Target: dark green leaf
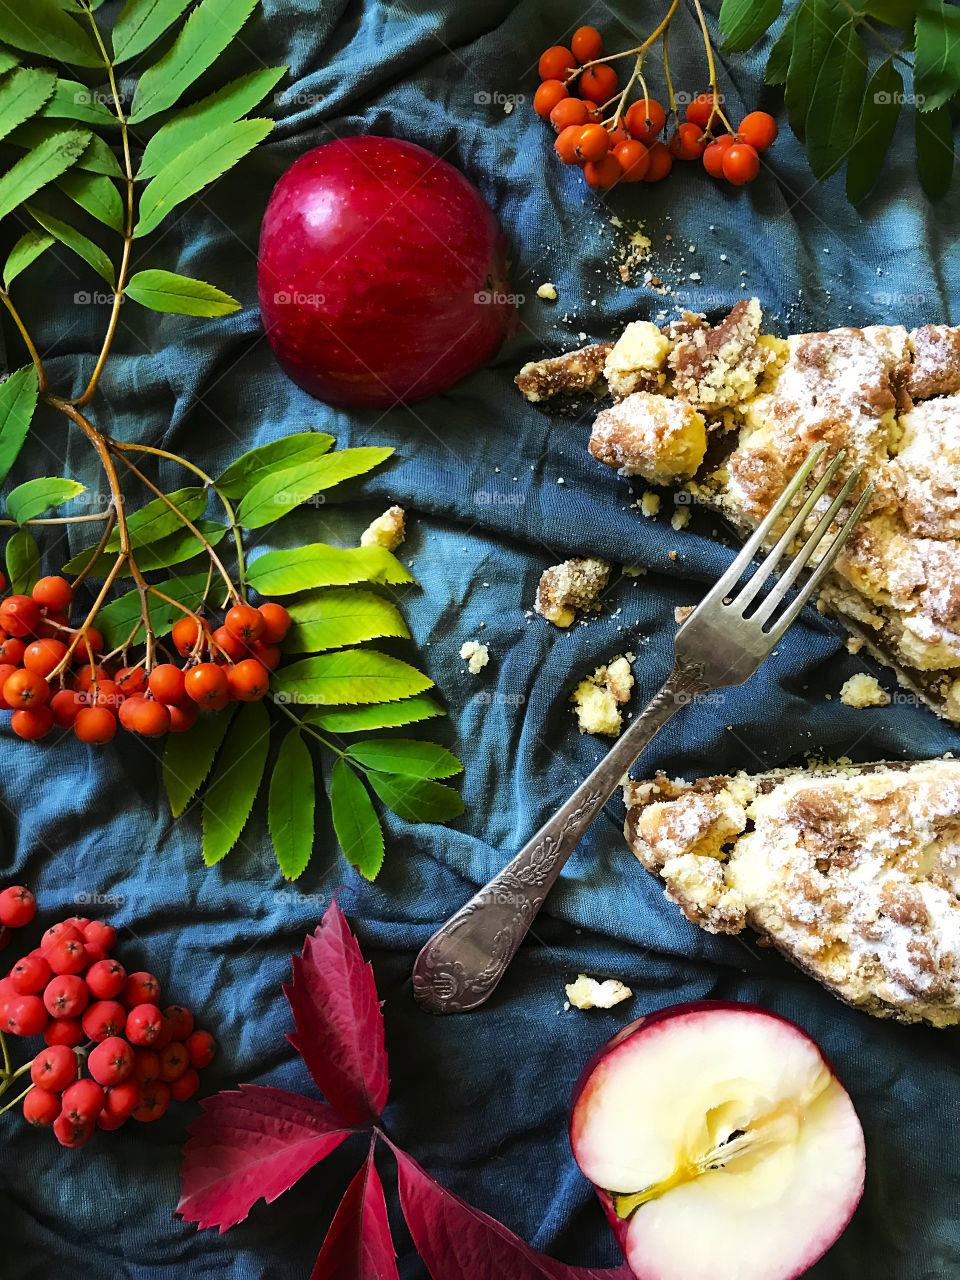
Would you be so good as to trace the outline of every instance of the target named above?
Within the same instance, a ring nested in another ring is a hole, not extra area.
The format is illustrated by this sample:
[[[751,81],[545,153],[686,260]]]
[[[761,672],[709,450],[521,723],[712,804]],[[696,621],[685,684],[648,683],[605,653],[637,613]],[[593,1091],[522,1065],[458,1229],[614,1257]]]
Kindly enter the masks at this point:
[[[266,553],[254,561],[248,571],[248,583],[260,593],[267,596],[288,594],[318,587],[347,585],[361,581],[396,584],[416,581],[392,553],[381,547],[340,548],[321,544],[309,544],[302,547]]]
[[[460,815],[464,810],[464,804],[460,795],[453,788],[437,782],[416,780],[371,772],[368,779],[375,792],[387,807],[407,822],[445,822]]]
[[[329,712],[309,710],[303,718],[329,732],[346,733],[374,730],[403,726],[447,714],[430,696],[422,695],[402,701],[388,704],[360,707],[355,709]]]
[[[113,27],[112,37],[114,57],[117,62],[125,61],[142,52],[163,34],[189,6],[192,0],[128,0]]]
[[[327,453],[335,442],[334,436],[319,432],[305,432],[287,436],[249,451],[232,463],[217,479],[215,483],[218,490],[230,499],[242,498],[248,490],[262,479],[278,469],[292,469],[300,464],[312,461]]]
[[[217,758],[202,799],[203,811],[203,857],[207,867],[216,864],[235,846],[252,809],[263,777],[269,746],[270,716],[262,701],[243,704],[232,724]]]
[[[183,528],[183,522],[164,500],[158,497],[128,516],[127,522],[133,547],[145,545]],[[166,495],[177,509],[194,523],[207,507],[207,490],[200,487],[187,487]],[[105,550],[119,551],[120,547],[119,531],[114,530]]]
[[[787,78],[793,45],[794,31],[799,10],[795,9],[789,16],[780,33],[773,45],[768,56],[764,77],[767,84],[783,84]]]
[[[0,179],[0,218],[4,217],[75,163],[87,146],[91,135],[87,131],[76,130],[49,138],[13,165]]]
[[[34,151],[43,144],[72,137],[79,131],[60,121],[35,118],[17,127],[8,137],[10,144]],[[77,166],[86,171],[114,177],[122,177],[122,170],[116,157],[108,145],[98,135],[88,132],[84,135],[88,140],[76,162]]]
[[[26,482],[13,489],[6,499],[6,512],[19,526],[85,491],[85,486],[75,481],[59,477],[40,477]]]
[[[218,178],[265,138],[273,126],[273,120],[253,119],[222,126],[216,130],[216,136],[193,144],[182,152],[179,164],[165,169],[147,184],[140,201],[140,217],[135,229],[135,235],[142,236],[152,232],[171,210]]]
[[[162,770],[164,785],[173,816],[179,818],[209,773],[231,721],[237,704],[231,704],[221,712],[202,714],[189,732],[168,735],[163,755]]]
[[[210,284],[163,270],[154,269],[138,272],[132,277],[126,287],[125,294],[142,305],[156,311],[186,315],[211,317],[225,315],[240,309],[241,304],[225,293]]]
[[[169,50],[153,65],[146,70],[137,84],[130,121],[136,124],[172,106],[192,83],[213,63],[238,33],[257,4],[257,0],[203,0],[191,15]]]
[[[14,594],[26,594],[30,592],[41,575],[41,555],[36,541],[28,530],[18,530],[8,539],[5,550],[5,557],[10,591]]]
[[[922,112],[930,112],[946,104],[953,95],[960,91],[960,9],[941,0],[924,0],[918,7],[914,56],[914,88],[919,108]]]
[[[410,634],[398,609],[390,602],[375,593],[356,588],[334,588],[312,594],[292,605],[289,611],[294,623],[284,643],[286,651],[297,653],[312,652],[343,647],[386,636],[408,638]]]
[[[25,208],[44,230],[88,263],[112,288],[115,282],[114,268],[106,253],[88,238],[65,222],[34,206],[27,204]]]
[[[15,128],[38,112],[53,92],[57,77],[52,70],[17,68],[0,83],[0,138],[4,138]]]
[[[176,167],[185,148],[208,137],[218,126],[235,122],[255,107],[276,84],[288,68],[280,67],[256,71],[231,82],[222,89],[179,113],[160,128],[147,144],[137,175],[140,180],[152,177],[172,165]]]
[[[898,27],[905,30],[913,29],[918,6],[915,0],[868,0],[857,6],[867,16],[892,26]]]
[[[0,74],[11,69],[19,64],[19,58],[10,50],[0,47]]]
[[[423,691],[433,686],[433,681],[405,662],[373,650],[350,649],[309,658],[275,672],[273,687],[278,700],[295,705],[349,705],[395,701]]]
[[[816,81],[806,124],[807,152],[814,175],[823,181],[845,160],[852,144],[864,97],[867,73],[868,56],[866,48],[854,24],[850,21],[835,35],[827,49]]]
[[[802,141],[805,136],[805,126],[815,85],[826,51],[834,36],[844,24],[846,13],[834,0],[805,0],[796,9],[790,64],[785,86],[785,101],[792,130]]]
[[[316,782],[311,754],[298,729],[292,728],[283,741],[275,763],[269,789],[268,824],[278,864],[283,875],[289,880],[295,880],[307,866],[313,849]]]
[[[4,288],[8,291],[14,280],[38,257],[55,242],[54,237],[42,231],[32,230],[24,234],[15,244],[8,257],[4,268],[3,277]]]
[[[97,616],[97,627],[102,633],[108,648],[117,647],[125,641],[142,615],[139,591],[133,590],[116,599],[101,609]],[[158,589],[190,610],[197,610],[202,604],[207,581],[207,573],[197,573],[157,584]],[[184,616],[183,611],[152,593],[149,598],[149,609],[152,627],[156,635],[161,637],[167,634],[178,619]]]
[[[878,67],[868,85],[853,147],[849,159],[846,177],[847,197],[853,204],[865,198],[875,183],[895,130],[900,111],[903,91],[903,80],[891,58]]]
[[[108,227],[122,235],[124,227],[124,208],[122,199],[113,181],[104,175],[90,173],[75,166],[56,180],[56,184],[78,205]]]
[[[0,387],[0,484],[2,484],[19,454],[27,435],[36,408],[39,392],[37,375],[33,364],[13,373]]]
[[[384,851],[383,833],[377,815],[365,786],[345,761],[339,758],[333,766],[330,791],[331,814],[336,834],[345,858],[368,880],[373,880],[382,866]]]
[[[102,67],[102,58],[84,29],[52,0],[28,0],[28,3],[19,2],[0,6],[0,39],[20,49],[46,57],[85,67]]]
[[[95,92],[79,82],[62,78],[57,80],[53,94],[40,113],[44,118],[65,119],[82,121],[97,125],[118,125],[118,116],[99,98]]]
[[[779,15],[782,8],[782,0],[723,0],[719,13],[718,24],[726,38],[723,46],[725,51],[744,51],[757,42]]]
[[[395,739],[370,739],[359,743],[349,749],[349,756],[362,765],[380,772],[423,779],[447,778],[463,771],[463,765],[454,755],[438,744],[416,740],[399,738]]]
[[[936,111],[916,112],[916,137],[918,172],[925,191],[931,199],[938,199],[945,194],[950,185],[954,163],[952,124],[948,106],[941,106]]]
[[[203,553],[202,547],[192,532],[185,527],[137,549],[136,563],[143,572],[170,568],[190,560]],[[201,519],[195,522],[197,528],[212,546],[216,546],[227,533],[227,528],[218,522]],[[64,572],[75,573],[83,572],[96,549],[95,544],[77,553],[64,568]],[[121,577],[131,576],[126,566],[120,572]],[[105,566],[107,555],[112,559],[115,554],[114,550],[103,557]]]
[[[260,528],[276,520],[317,493],[350,478],[364,474],[380,464],[393,454],[393,448],[364,447],[341,450],[318,459],[301,463],[290,469],[277,470],[263,477],[247,492],[237,511],[237,523],[248,529]]]

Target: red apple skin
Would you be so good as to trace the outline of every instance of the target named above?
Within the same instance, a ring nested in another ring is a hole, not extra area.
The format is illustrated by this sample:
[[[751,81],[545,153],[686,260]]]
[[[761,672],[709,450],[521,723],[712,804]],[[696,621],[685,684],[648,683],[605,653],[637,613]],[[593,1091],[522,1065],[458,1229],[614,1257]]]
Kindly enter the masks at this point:
[[[280,178],[269,201],[261,229],[258,277],[260,308],[269,341],[281,366],[298,385],[326,402],[353,408],[387,408],[398,402],[413,402],[444,391],[487,362],[517,325],[516,304],[506,285],[505,241],[481,193],[452,165],[416,144],[395,138],[351,137],[324,144],[300,157]]]
[[[735,1010],[741,1012],[753,1012],[785,1022],[812,1039],[807,1032],[789,1019],[757,1005],[727,1001],[708,1001],[689,1002],[670,1006],[641,1017],[622,1028],[593,1054],[574,1085],[570,1103],[570,1123],[573,1127],[576,1104],[590,1076],[599,1063],[613,1050],[641,1029],[663,1021],[701,1011]],[[621,1253],[627,1258],[627,1238],[630,1222],[616,1215],[613,1198],[604,1188],[593,1186]],[[805,1259],[788,1280],[798,1280],[822,1255],[822,1250]],[[862,1196],[862,1190],[853,1206],[850,1214],[836,1238],[847,1228]],[[835,1077],[837,1072],[818,1044],[821,1055]],[[645,1280],[639,1274],[636,1280]]]

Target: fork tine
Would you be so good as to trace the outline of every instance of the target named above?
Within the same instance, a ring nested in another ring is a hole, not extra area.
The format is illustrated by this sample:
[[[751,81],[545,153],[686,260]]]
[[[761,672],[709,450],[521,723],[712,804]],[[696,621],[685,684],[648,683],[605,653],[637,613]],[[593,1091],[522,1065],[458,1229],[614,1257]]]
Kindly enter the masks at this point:
[[[779,540],[731,603],[741,615],[760,591],[766,581],[774,572],[783,555],[793,542],[845,459],[845,451],[841,450],[836,454],[819,482],[811,492],[801,508]]]
[[[800,590],[798,595],[769,634],[775,641],[779,640],[807,602],[812,598],[826,574],[830,571],[842,548],[858,522],[875,490],[874,482],[869,482],[854,509],[834,538],[828,550],[810,577]]]
[[[834,521],[841,511],[861,472],[861,468],[857,466],[847,479],[825,513],[821,516],[812,532],[762,604],[750,619],[762,626],[782,602],[826,536]]]
[[[699,608],[729,595],[743,574],[756,552],[803,485],[826,448],[826,443],[822,442],[813,449],[787,486],[774,506],[748,540],[728,569],[702,600]]]

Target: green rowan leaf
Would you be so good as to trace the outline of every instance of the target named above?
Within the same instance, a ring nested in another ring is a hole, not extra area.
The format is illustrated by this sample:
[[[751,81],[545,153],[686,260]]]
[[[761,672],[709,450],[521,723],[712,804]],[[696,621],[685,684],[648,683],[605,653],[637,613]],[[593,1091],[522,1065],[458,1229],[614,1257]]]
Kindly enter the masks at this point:
[[[10,592],[14,594],[28,594],[39,579],[41,572],[41,556],[39,547],[33,535],[28,530],[16,530],[7,541],[5,551],[5,559]]]
[[[294,623],[284,642],[285,651],[295,653],[314,653],[385,637],[409,638],[410,633],[397,607],[376,593],[356,588],[334,588],[313,593],[291,605],[289,611]]]
[[[960,89],[960,9],[941,0],[923,0],[917,10],[914,58],[914,87],[920,112],[928,113],[945,105]]]
[[[374,650],[348,649],[309,658],[281,669],[274,674],[273,687],[277,699],[295,705],[349,705],[395,701],[423,691],[433,686],[433,681],[408,663]]]
[[[29,3],[0,5],[0,39],[18,49],[78,66],[89,67],[103,66],[101,56],[83,27],[52,0],[29,0]]]
[[[0,218],[4,217],[73,165],[86,149],[91,136],[87,131],[75,130],[49,137],[16,163],[0,178]]]
[[[767,61],[764,78],[766,83],[771,85],[785,83],[788,74],[793,45],[794,31],[799,10],[795,9],[789,16],[780,33],[770,50]]]
[[[119,597],[101,609],[97,616],[97,628],[102,632],[107,648],[117,647],[125,641],[141,616],[141,604],[139,592],[135,589]],[[187,609],[196,610],[201,606],[207,583],[206,572],[176,578],[157,584],[158,589]],[[152,627],[158,638],[166,635],[178,619],[184,616],[183,611],[152,593],[149,598],[149,611]]]
[[[40,477],[23,483],[12,490],[6,499],[6,512],[19,526],[39,516],[45,511],[55,508],[86,490],[85,486],[76,481],[60,477]]]
[[[915,121],[918,172],[925,191],[931,199],[940,199],[949,188],[954,168],[953,129],[948,106],[941,106],[934,111],[916,112]]]
[[[34,118],[12,130],[8,137],[8,143],[34,152],[44,144],[73,137],[78,131],[69,124],[56,120]],[[78,167],[86,171],[119,178],[123,176],[123,172],[115,155],[106,142],[94,133],[86,132],[87,143],[75,162]]]
[[[37,113],[53,93],[57,80],[54,71],[40,69],[16,68],[0,84],[0,138],[4,138],[14,129]]]
[[[232,463],[215,481],[216,488],[227,497],[233,499],[242,498],[249,489],[276,470],[291,470],[302,464],[311,462],[329,451],[335,442],[334,436],[319,432],[304,432],[287,436],[249,451]]]
[[[846,159],[853,141],[863,102],[867,75],[868,54],[862,39],[853,22],[848,22],[833,38],[826,50],[813,92],[806,127],[807,152],[814,175],[823,181]]]
[[[103,250],[87,237],[68,224],[48,213],[34,206],[28,204],[24,207],[43,229],[85,261],[113,288],[115,281],[114,268],[109,258]]]
[[[796,8],[790,61],[785,87],[785,104],[788,110],[790,127],[801,141],[805,139],[805,126],[818,75],[826,52],[834,36],[844,25],[845,11],[832,0],[805,0]]]
[[[348,755],[359,764],[383,773],[423,779],[447,778],[463,771],[462,763],[450,752],[438,744],[410,739],[368,739],[349,748]]]
[[[54,237],[43,231],[31,230],[24,234],[14,245],[6,261],[3,273],[4,288],[8,291],[14,280],[38,257],[55,242]]]
[[[5,480],[25,441],[37,404],[39,393],[38,378],[33,364],[13,373],[7,380],[0,384],[0,485]]]
[[[190,4],[192,0],[127,0],[113,27],[112,37],[114,57],[117,62],[129,60],[145,50],[159,38],[177,20]]]
[[[244,703],[233,720],[217,757],[203,796],[202,842],[204,863],[213,866],[235,847],[250,814],[262,781],[269,747],[270,719],[267,709],[261,701]]]
[[[265,553],[250,565],[247,576],[249,584],[264,596],[284,595],[320,587],[347,585],[358,582],[398,584],[416,581],[399,560],[384,548],[377,546],[354,548],[341,548],[320,544],[308,544],[302,547]]]
[[[384,837],[377,815],[364,784],[342,758],[338,759],[332,769],[330,794],[331,814],[336,835],[345,858],[368,880],[373,880],[381,868],[384,855]]]
[[[237,522],[248,529],[260,528],[278,519],[316,494],[349,479],[366,473],[383,462],[395,452],[392,448],[363,447],[341,450],[323,457],[299,463],[294,467],[275,470],[266,475],[248,490],[237,511]]]
[[[420,695],[395,703],[359,707],[354,709],[330,711],[309,710],[303,718],[307,721],[327,731],[341,734],[382,729],[403,726],[447,714],[430,696]]]
[[[370,772],[367,779],[376,793],[386,806],[404,820],[411,823],[430,822],[445,822],[460,815],[465,807],[461,796],[453,788],[441,783]]]
[[[780,14],[783,0],[723,0],[718,17],[718,24],[725,36],[724,51],[743,51],[756,43]]]
[[[237,704],[233,703],[221,712],[201,715],[189,733],[171,734],[167,737],[162,760],[162,776],[172,815],[176,818],[182,814],[208,775],[234,715]]]
[[[271,838],[279,867],[286,880],[294,880],[305,870],[313,850],[316,789],[313,762],[310,751],[297,728],[292,728],[284,739],[274,766],[269,789],[268,821]]]
[[[202,281],[167,271],[154,269],[137,272],[126,285],[125,294],[141,305],[159,312],[208,317],[222,316],[240,309],[240,303],[217,288]]]
[[[183,522],[164,500],[158,497],[128,516],[127,523],[133,547],[144,546],[171,533],[178,532],[184,528]],[[207,489],[200,487],[186,487],[166,495],[180,513],[195,523],[207,507]],[[104,550],[117,552],[120,548],[119,531],[115,529]]]
[[[56,80],[53,93],[40,113],[43,118],[77,120],[100,126],[118,125],[119,117],[86,86],[77,81],[61,78]]]
[[[125,213],[122,199],[112,179],[104,175],[90,173],[75,166],[56,180],[56,184],[69,198],[99,221],[119,234],[123,234]]]
[[[865,198],[874,186],[893,137],[900,111],[903,91],[903,80],[891,58],[878,67],[868,84],[853,146],[849,158],[846,177],[847,198],[854,204]]]

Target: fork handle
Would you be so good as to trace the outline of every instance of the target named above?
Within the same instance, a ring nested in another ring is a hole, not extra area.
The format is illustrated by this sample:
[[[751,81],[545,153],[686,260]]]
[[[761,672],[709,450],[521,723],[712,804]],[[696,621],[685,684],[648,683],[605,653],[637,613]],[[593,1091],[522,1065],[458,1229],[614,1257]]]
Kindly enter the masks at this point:
[[[684,704],[706,690],[700,667],[676,665],[648,706],[561,808],[516,855],[513,860],[435,933],[419,953],[413,972],[414,997],[426,1011],[438,1014],[466,1012],[484,1003],[498,984],[559,874],[584,833],[657,731]]]

